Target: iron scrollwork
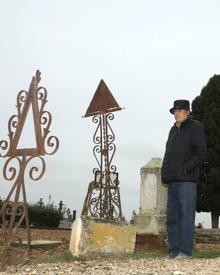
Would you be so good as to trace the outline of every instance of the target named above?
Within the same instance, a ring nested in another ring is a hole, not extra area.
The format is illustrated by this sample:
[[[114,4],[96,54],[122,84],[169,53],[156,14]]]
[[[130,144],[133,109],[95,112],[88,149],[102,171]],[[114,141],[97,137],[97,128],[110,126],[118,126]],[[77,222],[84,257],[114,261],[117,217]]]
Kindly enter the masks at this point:
[[[8,131],[9,141],[4,140],[0,141],[0,149],[6,154],[0,154],[1,157],[8,157],[3,168],[3,175],[6,181],[10,181],[14,180],[14,183],[6,198],[3,202],[1,207],[0,214],[2,221],[4,244],[2,263],[7,265],[9,249],[13,241],[19,239],[16,235],[20,225],[25,221],[28,239],[27,252],[29,251],[31,239],[29,222],[27,201],[25,187],[25,175],[28,175],[30,180],[38,181],[42,178],[46,169],[46,164],[43,156],[46,154],[50,155],[55,153],[58,149],[59,145],[59,141],[57,137],[53,136],[49,136],[52,117],[50,113],[44,110],[45,105],[47,102],[47,90],[42,87],[38,87],[41,73],[37,70],[35,75],[32,79],[28,93],[25,89],[19,92],[17,98],[17,114],[11,117],[8,122]],[[33,148],[29,148],[17,149],[18,143],[30,106],[32,106],[35,134],[37,146]],[[14,194],[14,201],[11,200]],[[38,165],[34,163],[38,160]]]
[[[86,113],[86,116],[90,116],[94,115],[91,120],[98,125],[97,126],[93,138],[95,145],[93,149],[93,154],[97,162],[98,166],[93,169],[94,179],[89,185],[82,212],[82,215],[100,219],[115,220],[121,221],[122,217],[121,204],[119,188],[119,182],[117,168],[112,162],[116,149],[115,142],[115,135],[110,125],[110,121],[114,120],[114,114],[109,109],[113,111],[122,110],[120,108],[108,89],[104,81],[101,81]],[[99,110],[101,107],[103,111]],[[99,97],[101,94],[101,100]]]

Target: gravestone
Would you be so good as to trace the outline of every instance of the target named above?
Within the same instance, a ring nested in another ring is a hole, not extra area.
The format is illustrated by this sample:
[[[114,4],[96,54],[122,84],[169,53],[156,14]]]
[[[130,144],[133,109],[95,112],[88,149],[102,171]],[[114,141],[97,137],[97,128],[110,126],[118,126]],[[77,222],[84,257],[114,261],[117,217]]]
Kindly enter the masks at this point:
[[[134,225],[129,224],[119,221],[110,221],[102,219],[97,219],[86,217],[81,216],[76,219],[72,225],[71,237],[70,241],[70,245],[69,249],[73,256],[82,256],[98,254],[106,254],[106,253],[118,255],[120,253],[134,253],[135,242],[136,228]]]
[[[156,248],[163,245],[166,229],[165,225],[166,221],[166,211],[167,195],[167,191],[166,187],[162,185],[161,180],[161,173],[162,159],[158,158],[153,158],[143,167],[142,167],[140,172],[141,176],[140,197],[140,209],[138,214],[135,219],[137,227],[136,244],[135,250],[140,252]]]
[[[67,229],[71,227],[71,221],[67,218],[65,218],[61,220],[58,226],[58,228],[63,229]]]

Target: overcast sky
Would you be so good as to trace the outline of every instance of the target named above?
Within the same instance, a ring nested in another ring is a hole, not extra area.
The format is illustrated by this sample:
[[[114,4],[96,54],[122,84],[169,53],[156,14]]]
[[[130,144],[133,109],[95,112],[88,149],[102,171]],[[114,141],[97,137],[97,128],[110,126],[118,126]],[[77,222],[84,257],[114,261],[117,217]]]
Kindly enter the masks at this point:
[[[1,36],[0,51],[1,100],[0,139],[6,139],[8,131],[7,125],[10,117],[17,112],[15,107],[17,94],[21,89],[28,89],[32,77],[38,68],[42,74],[41,85],[48,89],[48,102],[44,108],[52,113],[51,133],[60,139],[60,148],[55,155],[45,157],[47,165],[45,176],[39,181],[35,182],[26,179],[27,196],[28,202],[36,202],[42,197],[46,203],[50,194],[55,204],[62,200],[71,210],[76,209],[79,216],[89,183],[93,179],[92,169],[97,166],[92,152],[93,144],[92,139],[96,125],[88,118],[82,118],[94,94],[99,82],[103,78],[120,106],[126,109],[116,113],[111,125],[116,135],[115,143],[117,148],[113,162],[119,171],[122,208],[123,213],[129,220],[134,209],[138,212],[140,192],[140,169],[153,157],[163,157],[168,132],[174,121],[169,109],[175,99],[187,98],[191,101],[199,94],[202,88],[214,74],[219,74],[220,60],[220,2],[216,0],[166,0],[151,1],[145,0],[92,0],[34,0],[6,1],[0,0],[0,32]],[[12,185],[1,177],[1,197],[5,197]],[[33,131],[30,126],[29,132],[23,142],[31,143]],[[0,167],[1,171],[6,159],[1,159]],[[211,223],[206,218],[205,227]],[[197,221],[203,221],[203,217],[198,217]]]

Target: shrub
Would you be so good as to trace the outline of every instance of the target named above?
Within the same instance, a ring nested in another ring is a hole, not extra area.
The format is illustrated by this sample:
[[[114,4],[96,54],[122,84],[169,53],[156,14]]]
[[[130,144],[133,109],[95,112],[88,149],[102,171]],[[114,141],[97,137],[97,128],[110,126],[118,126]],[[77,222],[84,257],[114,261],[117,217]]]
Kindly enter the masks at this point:
[[[63,213],[59,211],[56,207],[53,206],[53,204],[49,204],[45,206],[41,206],[37,203],[33,204],[28,205],[29,224],[35,227],[45,227],[54,228],[58,227],[58,226],[60,222],[63,218]],[[22,222],[21,226],[25,226],[26,223],[24,218]],[[0,210],[4,201],[0,200]],[[6,215],[6,219],[10,221],[10,215]],[[21,217],[16,217],[15,221],[17,222],[20,218]],[[0,216],[0,225],[2,222],[2,216]],[[9,203],[12,205],[12,202]]]
[[[29,221],[30,225],[32,225],[35,227],[51,227],[53,228],[58,227],[59,224],[61,219],[63,218],[63,214],[54,207],[50,205],[51,206],[39,206],[38,204],[28,205]]]

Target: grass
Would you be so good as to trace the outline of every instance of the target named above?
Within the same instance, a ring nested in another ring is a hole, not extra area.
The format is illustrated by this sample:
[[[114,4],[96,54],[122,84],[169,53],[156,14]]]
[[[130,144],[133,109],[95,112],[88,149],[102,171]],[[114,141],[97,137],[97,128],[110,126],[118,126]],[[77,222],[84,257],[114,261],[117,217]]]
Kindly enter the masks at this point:
[[[193,258],[198,258],[202,259],[203,258],[208,259],[220,257],[220,250],[216,251],[218,250],[214,251],[215,250],[211,251],[199,251],[195,249],[193,251]]]
[[[66,262],[70,262],[77,259],[75,258],[77,257],[73,257],[69,250],[64,251],[64,252],[49,256],[45,256],[41,257],[31,260],[31,263],[35,264],[46,263],[51,263]]]
[[[142,253],[134,253],[112,254],[99,254],[87,256],[79,257],[73,257],[69,250],[67,250],[62,253],[57,254],[50,256],[46,256],[40,257],[36,259],[31,260],[31,264],[48,263],[69,262],[75,261],[79,261],[83,262],[88,261],[94,261],[114,259],[123,261],[124,260],[131,259],[135,260],[151,258],[164,258],[168,254],[167,253],[166,249],[160,249],[162,250],[158,250]],[[220,257],[220,251],[199,251],[195,249],[193,251],[193,258],[204,259],[208,259]]]

